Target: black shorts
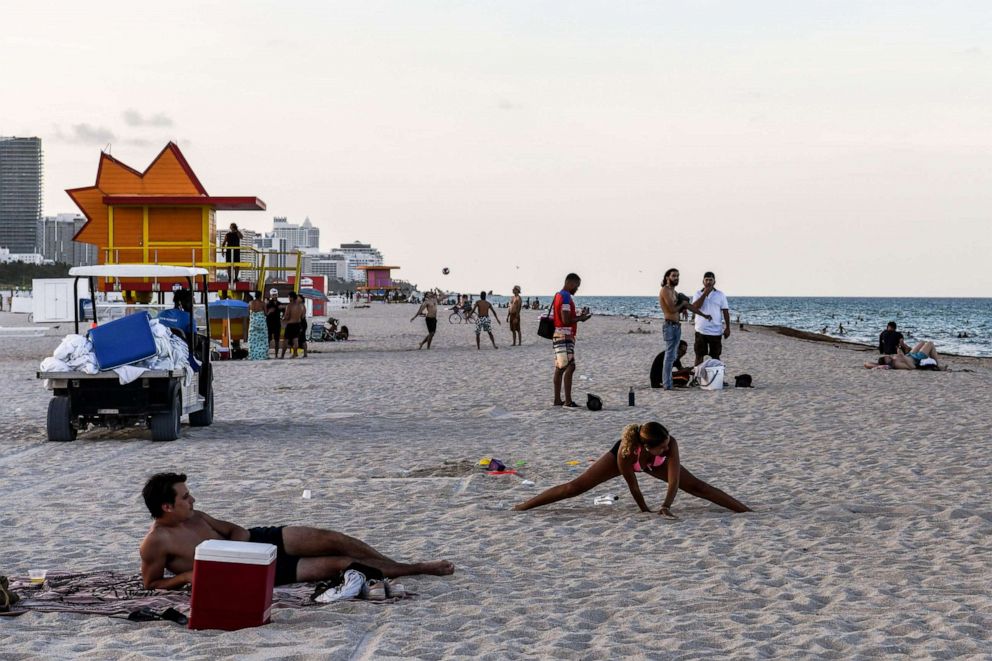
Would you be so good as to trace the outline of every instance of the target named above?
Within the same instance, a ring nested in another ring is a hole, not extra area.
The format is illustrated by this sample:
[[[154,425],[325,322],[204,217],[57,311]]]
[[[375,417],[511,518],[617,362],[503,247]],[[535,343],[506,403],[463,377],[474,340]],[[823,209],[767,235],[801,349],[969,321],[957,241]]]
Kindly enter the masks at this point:
[[[437,319],[428,317],[425,319],[428,333],[433,335],[436,331],[437,327]]]
[[[250,536],[248,542],[269,544],[276,545],[277,550],[275,579],[275,585],[283,585],[297,582],[297,568],[300,557],[287,554],[284,547],[283,536],[283,526],[255,527],[248,530]]]
[[[719,359],[722,352],[722,335],[704,335],[696,331],[694,345],[694,352],[697,357],[707,355],[714,359]]]
[[[290,323],[285,326],[284,337],[287,342],[292,340],[296,340],[300,336],[302,329],[302,323]]]
[[[267,325],[268,333],[268,340],[278,343],[280,339],[281,331],[281,326],[277,321],[275,324],[271,324],[271,323]]]
[[[231,262],[241,262],[240,253],[240,249],[236,248],[226,248],[226,261]]]

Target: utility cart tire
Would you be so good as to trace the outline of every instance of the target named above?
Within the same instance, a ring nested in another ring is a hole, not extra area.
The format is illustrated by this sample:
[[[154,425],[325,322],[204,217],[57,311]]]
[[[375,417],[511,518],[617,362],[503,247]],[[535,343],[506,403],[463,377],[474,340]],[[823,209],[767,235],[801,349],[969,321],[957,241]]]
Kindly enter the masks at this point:
[[[213,420],[214,396],[212,382],[203,394],[204,398],[203,408],[199,411],[194,412],[189,414],[189,422],[191,426],[203,427],[211,425]]]
[[[68,396],[55,396],[50,400],[47,415],[47,434],[49,442],[68,442],[76,439],[77,433],[71,422],[71,404]]]
[[[176,387],[173,391],[173,398],[171,410],[166,412],[153,415],[150,424],[152,436],[152,440],[158,442],[173,441],[177,439],[180,433],[180,427],[182,411],[182,403],[180,390]]]

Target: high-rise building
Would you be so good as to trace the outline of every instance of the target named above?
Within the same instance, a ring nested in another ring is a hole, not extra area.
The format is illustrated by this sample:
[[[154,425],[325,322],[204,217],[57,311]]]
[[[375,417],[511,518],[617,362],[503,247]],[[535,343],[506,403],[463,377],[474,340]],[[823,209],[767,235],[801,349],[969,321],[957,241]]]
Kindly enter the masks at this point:
[[[62,213],[55,216],[47,216],[38,221],[37,226],[36,244],[39,251],[45,259],[74,266],[97,264],[97,246],[74,241],[73,237],[86,222],[86,218],[82,214]]]
[[[310,275],[322,275],[328,278],[335,278],[347,281],[351,280],[348,266],[348,262],[344,255],[339,254],[317,253],[318,254],[306,255],[304,258],[303,272]]]
[[[254,247],[265,253],[267,277],[285,281],[287,275],[286,269],[295,269],[296,263],[295,257],[287,255],[287,239],[269,233],[265,235],[259,235],[254,238]],[[274,271],[268,269],[279,269]]]
[[[286,239],[287,250],[294,250],[315,251],[319,249],[319,239],[320,229],[313,227],[308,216],[300,225],[289,223],[286,217],[273,217],[273,235]]]
[[[359,266],[380,266],[384,264],[383,257],[379,250],[374,248],[369,244],[365,244],[357,241],[350,243],[342,243],[339,248],[332,249],[331,255],[342,255],[348,262],[348,281],[364,282],[366,278],[365,271],[359,270]]]
[[[0,246],[9,249],[11,253],[36,253],[37,226],[42,216],[42,150],[40,138],[0,137]]]

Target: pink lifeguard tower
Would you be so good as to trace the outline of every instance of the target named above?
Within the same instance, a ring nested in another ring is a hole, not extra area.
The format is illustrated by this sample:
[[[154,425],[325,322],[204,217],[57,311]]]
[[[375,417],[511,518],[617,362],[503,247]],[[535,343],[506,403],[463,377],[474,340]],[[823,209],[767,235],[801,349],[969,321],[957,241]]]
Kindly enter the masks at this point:
[[[366,272],[366,284],[357,286],[356,290],[364,292],[370,301],[380,296],[384,300],[389,300],[389,292],[398,290],[401,288],[393,282],[391,276],[391,270],[401,268],[398,266],[359,266],[358,269]]]

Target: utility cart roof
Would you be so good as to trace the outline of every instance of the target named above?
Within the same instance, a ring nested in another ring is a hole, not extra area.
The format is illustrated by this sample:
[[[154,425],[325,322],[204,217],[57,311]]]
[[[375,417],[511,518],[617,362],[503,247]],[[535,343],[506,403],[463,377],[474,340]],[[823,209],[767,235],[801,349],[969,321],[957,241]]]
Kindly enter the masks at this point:
[[[193,277],[207,275],[208,271],[204,268],[194,267],[173,266],[150,264],[107,264],[103,265],[82,266],[72,267],[69,271],[69,276],[92,277],[115,277],[119,278],[138,277],[155,277],[160,278]]]

